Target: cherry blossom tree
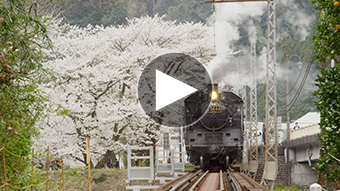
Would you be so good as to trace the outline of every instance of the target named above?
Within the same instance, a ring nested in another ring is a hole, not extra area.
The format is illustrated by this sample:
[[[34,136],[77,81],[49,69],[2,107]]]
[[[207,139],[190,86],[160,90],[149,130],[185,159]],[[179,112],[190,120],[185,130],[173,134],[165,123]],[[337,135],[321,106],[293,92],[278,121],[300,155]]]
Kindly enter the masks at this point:
[[[200,23],[193,23],[175,24],[175,22],[165,21],[163,17],[156,16],[152,17],[147,16],[128,20],[128,24],[115,27],[89,26],[82,28],[65,24],[61,25],[61,20],[52,20],[49,24],[49,32],[54,46],[53,51],[45,53],[50,60],[44,64],[53,72],[53,77],[44,84],[46,94],[51,101],[52,108],[58,112],[50,114],[49,118],[44,121],[41,139],[42,143],[50,146],[50,150],[56,155],[73,158],[86,164],[86,136],[91,136],[91,161],[97,167],[102,167],[104,156],[109,151],[117,154],[125,151],[128,144],[137,145],[151,145],[155,146],[164,128],[153,122],[142,110],[137,97],[137,87],[139,76],[147,64],[153,59],[163,54],[176,52],[188,54],[196,58],[203,63],[207,63],[211,58],[213,47],[207,35],[208,27]]]

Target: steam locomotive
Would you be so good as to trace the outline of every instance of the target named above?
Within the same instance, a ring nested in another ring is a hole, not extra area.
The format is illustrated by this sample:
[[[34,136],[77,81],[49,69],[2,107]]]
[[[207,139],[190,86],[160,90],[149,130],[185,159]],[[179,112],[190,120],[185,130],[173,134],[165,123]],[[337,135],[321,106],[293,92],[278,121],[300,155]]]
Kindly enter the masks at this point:
[[[191,95],[185,99],[185,122],[186,126],[185,131],[185,142],[187,155],[189,156],[189,160],[192,164],[199,165],[205,170],[213,166],[221,166],[224,171],[228,166],[230,164],[240,158],[243,140],[242,137],[244,127],[243,126],[243,100],[238,96],[232,92],[226,91],[219,93],[217,92],[218,84],[209,84],[207,90],[203,91],[199,91]]]

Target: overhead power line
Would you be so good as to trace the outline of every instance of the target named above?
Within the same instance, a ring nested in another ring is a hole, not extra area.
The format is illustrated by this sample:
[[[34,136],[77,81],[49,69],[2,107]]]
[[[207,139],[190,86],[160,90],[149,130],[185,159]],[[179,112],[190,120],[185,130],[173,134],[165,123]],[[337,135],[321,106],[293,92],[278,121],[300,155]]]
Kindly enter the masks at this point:
[[[293,98],[288,105],[282,106],[281,107],[285,108],[289,107],[284,113],[278,114],[280,115],[284,115],[292,109],[292,108],[295,104],[300,95],[302,90],[304,86],[310,71],[312,64],[314,60],[314,58],[313,56],[315,52],[314,48],[311,55],[311,57],[310,62],[308,64],[303,78],[298,89],[296,94],[295,94]],[[319,24],[320,20],[320,14],[321,12],[319,11],[317,19],[317,24]],[[316,30],[316,28],[314,28],[312,34],[312,35],[315,34]],[[311,43],[310,46],[312,45]],[[311,50],[310,48],[309,50]]]

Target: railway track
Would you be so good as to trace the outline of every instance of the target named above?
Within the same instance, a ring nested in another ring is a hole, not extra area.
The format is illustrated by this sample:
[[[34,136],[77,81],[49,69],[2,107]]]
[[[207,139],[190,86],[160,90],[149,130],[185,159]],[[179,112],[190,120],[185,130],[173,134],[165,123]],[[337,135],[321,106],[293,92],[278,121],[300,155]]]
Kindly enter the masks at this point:
[[[200,169],[193,172],[188,173],[168,183],[163,185],[154,191],[159,191],[163,190],[168,191],[212,191],[263,191],[268,189],[261,185],[256,182],[244,174],[240,172],[230,169],[225,172],[213,170],[209,170],[205,172]]]

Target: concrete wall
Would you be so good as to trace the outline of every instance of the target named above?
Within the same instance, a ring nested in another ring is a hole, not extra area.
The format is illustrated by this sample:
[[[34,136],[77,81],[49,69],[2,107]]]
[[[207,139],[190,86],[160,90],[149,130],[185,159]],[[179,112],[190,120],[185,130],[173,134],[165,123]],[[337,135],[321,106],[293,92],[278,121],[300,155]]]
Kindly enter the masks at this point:
[[[308,162],[308,156],[306,152],[308,148],[309,150],[310,148],[310,153],[312,154],[311,159],[311,161],[316,161],[320,156],[320,150],[319,143],[314,143],[316,144],[312,144],[303,146],[287,148],[284,149],[288,151],[284,151],[289,153],[285,153],[286,161],[288,161],[288,163],[304,162]]]
[[[313,143],[313,144],[306,146],[296,147],[296,154],[295,152],[296,157],[295,162],[308,162],[307,153],[306,154],[307,149],[310,149],[312,155],[311,160],[315,160],[319,158],[320,157],[319,152],[320,150],[319,143]]]
[[[291,184],[296,184],[306,186],[308,186],[316,182],[317,176],[317,172],[316,170],[312,170],[312,167],[309,167],[308,163],[291,163],[290,166],[291,171],[290,174],[291,180]]]
[[[316,160],[320,157],[319,152],[320,149],[319,142],[313,142],[315,143],[311,143],[297,146],[288,148],[285,148],[285,157],[287,162],[288,177],[288,181],[290,185],[295,184],[306,187],[313,183],[315,183],[317,179],[317,171],[312,169],[315,164]],[[307,149],[311,149],[310,150],[312,154],[311,161],[311,166],[309,166],[307,153],[306,152]]]
[[[287,158],[284,154],[282,147],[278,147],[278,172],[276,180],[276,185],[291,185],[295,184],[306,187],[315,182],[317,177],[317,171],[311,169],[315,165],[315,158],[318,157],[318,147],[312,147],[313,153],[317,151],[317,154],[313,154],[312,160],[314,161],[310,167],[307,161],[306,149],[310,147],[308,146],[302,148],[298,148],[299,151],[296,158],[296,149],[289,148],[290,155],[289,153],[289,163],[286,162]],[[264,147],[263,145],[259,147],[259,164],[256,178],[254,179],[258,182],[260,182],[262,177],[264,166],[265,156]],[[305,162],[302,163],[296,162],[296,159],[304,160]]]

